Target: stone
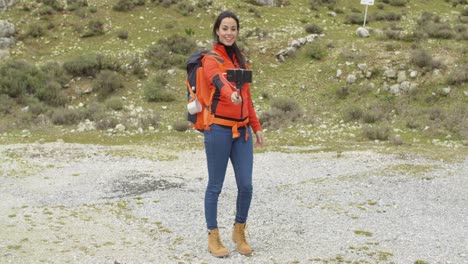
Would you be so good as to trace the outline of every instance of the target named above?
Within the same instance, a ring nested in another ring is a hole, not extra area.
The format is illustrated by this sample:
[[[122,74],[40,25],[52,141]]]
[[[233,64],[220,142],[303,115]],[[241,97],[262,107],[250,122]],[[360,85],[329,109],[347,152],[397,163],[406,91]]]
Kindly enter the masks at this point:
[[[407,80],[406,73],[405,71],[399,71],[397,77],[397,82],[400,83],[401,83]]]
[[[360,27],[356,30],[356,34],[358,37],[365,38],[369,37],[370,35],[369,31],[366,28]]]
[[[407,81],[403,81],[400,85],[400,89],[405,92],[408,92],[410,90],[411,84],[411,83]]]
[[[391,69],[386,69],[384,73],[385,77],[389,78],[393,78],[392,79],[396,77],[397,76],[397,72],[395,70]]]
[[[4,37],[8,38],[12,36],[16,33],[14,24],[11,23],[5,20],[0,20],[0,37]]]
[[[365,71],[367,70],[367,64],[365,63],[360,63],[358,64],[357,65],[357,66],[360,70],[364,72]]]
[[[126,129],[126,127],[122,124],[117,124],[115,128],[116,130],[120,132],[124,132]]]
[[[342,73],[342,70],[340,69],[338,69],[336,73],[336,76],[337,78],[341,77]]]
[[[390,93],[394,94],[398,94],[400,91],[400,85],[398,84],[394,84],[396,85],[392,85],[390,88]]]
[[[346,79],[349,84],[351,84],[356,83],[354,82],[358,79],[357,78],[355,75],[351,74],[349,75],[348,75]]]

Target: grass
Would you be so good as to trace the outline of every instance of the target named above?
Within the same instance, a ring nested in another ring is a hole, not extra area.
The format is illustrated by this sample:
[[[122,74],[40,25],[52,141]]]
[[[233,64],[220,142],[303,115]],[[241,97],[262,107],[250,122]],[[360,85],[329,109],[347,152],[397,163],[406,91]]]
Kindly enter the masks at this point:
[[[130,12],[116,12],[112,10],[115,0],[94,1],[90,0],[88,5],[96,7],[97,12],[85,12],[85,18],[66,12],[39,18],[31,12],[26,12],[16,8],[3,14],[5,18],[16,22],[16,28],[22,33],[27,27],[26,21],[32,20],[42,25],[53,24],[55,28],[47,31],[42,38],[25,38],[22,45],[12,46],[11,57],[18,59],[35,60],[40,64],[51,59],[62,62],[93,51],[114,56],[126,63],[136,53],[142,53],[159,40],[175,33],[186,36],[189,31],[192,38],[199,41],[211,40],[211,24],[222,7],[236,11],[241,19],[241,36],[258,29],[269,33],[267,38],[252,37],[242,40],[249,48],[247,55],[254,73],[254,81],[251,86],[253,98],[259,115],[269,110],[274,99],[283,97],[292,98],[305,110],[301,123],[266,132],[268,147],[264,150],[280,150],[282,146],[298,146],[319,145],[331,151],[343,148],[367,147],[382,143],[366,143],[367,139],[360,137],[361,131],[351,125],[332,131],[329,127],[338,126],[342,117],[337,114],[349,104],[359,105],[380,104],[388,98],[373,91],[363,94],[357,92],[359,85],[351,87],[349,95],[343,100],[334,95],[333,89],[344,86],[344,79],[333,79],[338,68],[342,70],[344,77],[355,72],[357,63],[366,63],[370,69],[376,72],[368,81],[376,83],[376,90],[382,85],[378,72],[386,65],[409,65],[408,57],[416,43],[381,39],[375,33],[365,40],[355,37],[355,30],[359,25],[344,25],[346,14],[353,9],[364,11],[364,6],[350,1],[339,1],[339,7],[345,12],[335,17],[327,16],[328,9],[310,10],[309,0],[296,0],[282,7],[255,6],[256,13],[249,12],[250,6],[241,1],[217,1],[207,10],[196,9],[194,14],[184,15],[175,7],[165,8],[148,3],[144,6],[138,6]],[[106,132],[69,132],[74,128],[65,126],[29,128],[32,133],[25,136],[19,127],[3,136],[0,129],[0,143],[31,142],[53,142],[58,139],[73,143],[115,145],[142,145],[147,144],[174,149],[203,148],[201,134],[176,132],[167,128],[185,118],[184,70],[176,68],[175,77],[168,78],[169,87],[177,93],[177,101],[168,103],[148,102],[142,99],[142,89],[135,89],[138,83],[146,83],[139,77],[125,75],[124,87],[114,94],[128,98],[127,102],[161,114],[160,126],[156,128],[157,132],[140,134],[128,133],[109,136]],[[326,46],[327,54],[321,61],[309,59],[306,45],[294,57],[283,63],[276,62],[275,54],[289,45],[291,40],[307,35],[304,28],[308,23],[322,27],[324,35],[318,40]],[[436,13],[453,23],[456,17],[450,4],[444,1],[416,1],[410,1],[407,8],[384,5],[384,12],[406,13],[398,26],[408,30],[412,29],[422,10]],[[428,49],[435,58],[444,58],[446,66],[459,63],[459,55],[467,41],[441,40],[421,40],[420,46]],[[403,148],[410,149],[420,145],[432,145],[432,138],[442,139],[451,131],[444,129],[439,133],[425,134],[421,131],[424,127],[406,130],[404,122],[393,119],[393,128],[398,128],[403,141]],[[389,99],[388,104],[397,112],[408,105],[423,109],[431,105],[425,101],[433,91],[422,87],[423,92],[417,97],[402,97]],[[463,93],[468,87],[466,83],[454,89],[450,98],[436,98],[440,107],[450,109],[450,105],[467,105],[468,99]],[[102,18],[105,25],[105,34],[87,38],[80,38],[80,28],[85,33],[87,23],[82,22]],[[427,75],[422,81],[428,83],[428,87],[442,88],[445,80]],[[379,29],[388,27],[392,24],[384,21],[369,21],[368,28]],[[0,121],[0,127],[16,122],[18,118],[6,115]],[[93,100],[92,96],[83,95],[75,99],[72,105]],[[88,79],[75,82],[76,87],[87,85]],[[128,38],[122,39],[117,36],[122,31],[128,32]],[[371,6],[368,11],[371,16],[377,12],[376,6]],[[327,122],[333,123],[326,129],[316,128]],[[387,44],[396,47],[394,51],[383,49]],[[423,117],[417,116],[419,123],[425,124]],[[259,46],[267,47],[265,52],[260,52]],[[259,98],[263,94],[270,94],[269,98]],[[158,69],[149,69],[152,75]],[[354,66],[345,66],[350,61]],[[456,136],[453,140],[464,139]]]
[[[354,230],[354,232],[356,235],[360,235],[368,237],[372,237],[373,235],[373,233],[368,231],[360,230]]]

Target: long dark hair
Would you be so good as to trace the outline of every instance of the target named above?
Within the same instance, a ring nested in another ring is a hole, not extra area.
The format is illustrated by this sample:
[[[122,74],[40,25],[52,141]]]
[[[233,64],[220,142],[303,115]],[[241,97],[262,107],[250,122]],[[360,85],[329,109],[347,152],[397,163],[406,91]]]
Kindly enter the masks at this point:
[[[237,25],[238,32],[240,28],[239,21],[238,17],[233,12],[229,11],[226,10],[219,14],[217,18],[213,27],[213,33],[214,41],[219,44],[219,38],[217,34],[216,33],[217,29],[221,26],[221,21],[225,18],[231,18],[235,20]],[[245,59],[240,50],[235,42],[232,46],[234,50],[237,59],[241,67],[241,68],[245,69],[246,68],[245,63]]]

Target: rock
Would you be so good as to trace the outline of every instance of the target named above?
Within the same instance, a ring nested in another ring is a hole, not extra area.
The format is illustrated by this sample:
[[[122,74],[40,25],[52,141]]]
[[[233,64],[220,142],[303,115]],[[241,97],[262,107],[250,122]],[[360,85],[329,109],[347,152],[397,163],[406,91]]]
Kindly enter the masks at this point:
[[[349,75],[348,75],[346,79],[349,84],[351,84],[356,83],[354,82],[358,79],[357,78],[355,75],[351,74]]]
[[[365,63],[361,63],[357,64],[357,66],[361,71],[365,72],[367,69],[367,64]]]
[[[338,69],[336,73],[336,77],[339,78],[342,74],[342,70],[340,69]]]
[[[77,131],[79,132],[88,131],[92,131],[96,130],[96,125],[94,121],[91,121],[87,119],[83,122],[80,122],[78,125]]]
[[[398,84],[394,84],[396,85],[392,85],[390,88],[390,93],[394,94],[398,94],[400,91],[400,85]]]
[[[369,37],[370,35],[369,31],[365,28],[361,27],[359,27],[356,32],[356,34],[358,37],[365,38]]]
[[[255,0],[256,3],[261,6],[274,6],[276,5],[276,1],[274,0]]]
[[[301,45],[301,43],[297,40],[293,40],[291,43],[291,47],[299,48]]]
[[[9,50],[4,50],[0,49],[0,61],[8,59],[10,55]]]
[[[120,132],[124,132],[126,129],[126,127],[122,124],[117,124],[115,128],[116,130]]]
[[[407,81],[403,81],[400,85],[400,89],[405,92],[408,92],[410,90],[411,84],[411,83]]]
[[[396,77],[397,76],[397,72],[395,70],[391,69],[387,69],[386,71],[385,69],[384,76],[388,78],[392,78],[392,79]]]
[[[399,71],[397,77],[397,82],[400,83],[401,83],[407,80],[406,73],[405,71]]]
[[[15,40],[11,38],[4,37],[0,37],[0,50],[3,49],[7,49],[14,45],[15,45]]]
[[[4,37],[8,38],[12,36],[16,33],[15,28],[15,26],[11,23],[5,20],[0,20],[0,37]]]
[[[442,88],[441,91],[442,95],[447,95],[451,92],[451,88],[449,87],[444,87],[446,88]]]
[[[387,82],[384,82],[382,89],[383,91],[387,91],[389,89],[388,84]]]

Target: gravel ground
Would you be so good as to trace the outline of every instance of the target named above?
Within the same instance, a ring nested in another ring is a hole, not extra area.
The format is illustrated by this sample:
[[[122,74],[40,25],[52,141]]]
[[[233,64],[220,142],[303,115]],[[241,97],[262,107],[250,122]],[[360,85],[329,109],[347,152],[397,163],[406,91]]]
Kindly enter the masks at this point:
[[[204,223],[203,202],[206,174],[205,156],[202,151],[167,153],[146,147],[81,145],[60,143],[0,145],[0,263],[339,263],[413,263],[418,260],[430,263],[468,263],[468,158],[453,164],[411,155],[395,155],[364,151],[336,153],[327,152],[293,153],[268,152],[255,154],[254,183],[254,195],[248,225],[248,238],[255,251],[253,256],[247,257],[238,254],[230,236],[235,207],[236,189],[232,170],[230,166],[219,204],[219,224],[224,243],[231,251],[230,257],[223,259],[212,258],[207,251],[207,236]]]

